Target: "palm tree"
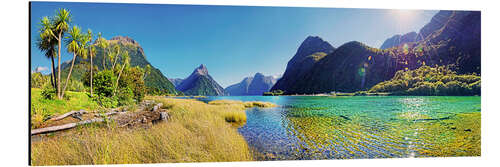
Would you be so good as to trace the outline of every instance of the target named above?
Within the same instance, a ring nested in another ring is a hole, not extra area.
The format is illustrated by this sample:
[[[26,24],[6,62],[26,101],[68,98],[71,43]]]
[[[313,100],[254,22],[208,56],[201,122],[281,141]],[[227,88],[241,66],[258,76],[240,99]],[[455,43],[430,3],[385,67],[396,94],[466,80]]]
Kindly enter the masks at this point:
[[[96,53],[96,49],[95,44],[91,44],[93,45],[90,45],[89,49],[90,59],[90,92],[92,98],[93,96],[93,57],[94,57]]]
[[[48,34],[52,35],[58,42],[58,66],[57,87],[57,94],[59,99],[62,99],[63,95],[61,92],[60,86],[61,86],[60,80],[61,72],[61,55],[62,45],[61,47],[62,37],[63,37],[65,32],[69,29],[69,24],[71,21],[71,16],[69,10],[65,9],[59,9],[55,16],[53,20],[54,31],[48,32]],[[55,33],[56,34],[58,35],[56,37]]]
[[[89,28],[86,35],[83,35],[83,37],[81,41],[81,46],[82,44],[85,53],[87,53],[87,49],[88,51],[88,55],[90,58],[90,64],[89,68],[90,72],[90,92],[92,98],[93,96],[93,82],[92,84],[93,76],[93,56],[95,55],[96,49],[95,51],[95,47],[92,43],[91,45],[92,39],[92,32]],[[87,54],[83,54],[85,60],[86,58]]]
[[[120,52],[120,46],[118,44],[114,44],[113,47],[113,54],[110,54],[110,61],[113,61],[112,66],[112,71],[114,71],[115,66],[119,56]],[[113,60],[114,58],[114,62]]]
[[[129,51],[125,51],[122,56],[123,62],[122,67],[118,75],[118,77],[116,81],[115,88],[113,92],[113,97],[116,93],[116,91],[118,87],[119,80],[123,71],[125,67],[129,65],[130,59],[128,52]]]
[[[68,52],[73,53],[73,57],[69,72],[67,76],[66,82],[62,90],[61,98],[62,97],[64,97],[64,93],[69,82],[76,57],[78,55],[83,56],[81,57],[86,57],[86,54],[84,46],[83,46],[86,40],[84,35],[81,34],[81,31],[79,27],[75,26],[73,26],[73,28],[69,31],[69,35],[67,38],[67,48]]]
[[[55,45],[57,45],[57,41],[54,37],[54,36],[50,35],[53,29],[53,26],[50,21],[48,17],[43,17],[40,23],[41,27],[39,29],[40,36],[36,44],[41,51],[45,52],[46,57],[51,59],[51,83],[53,88],[56,89],[55,73],[54,58],[56,53],[55,49]]]
[[[103,69],[106,69],[105,64],[106,55],[106,51],[109,45],[108,41],[102,37],[102,35],[99,31],[98,35],[98,39],[97,37],[96,42],[97,47],[101,48],[105,53],[103,53],[104,55],[102,60],[103,65]]]

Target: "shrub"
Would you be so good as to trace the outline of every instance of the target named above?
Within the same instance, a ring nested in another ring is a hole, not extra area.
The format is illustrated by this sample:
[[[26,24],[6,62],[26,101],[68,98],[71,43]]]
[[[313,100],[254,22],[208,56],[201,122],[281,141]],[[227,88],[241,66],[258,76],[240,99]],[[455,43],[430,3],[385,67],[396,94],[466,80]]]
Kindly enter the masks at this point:
[[[120,106],[132,104],[134,103],[134,94],[131,88],[127,87],[124,87],[119,89],[117,95],[116,95],[118,102],[118,106]]]
[[[114,87],[116,80],[117,79],[113,72],[109,70],[104,70],[99,72],[94,76],[93,83],[95,93],[99,96],[110,97],[113,95]]]
[[[45,84],[49,84],[50,86],[51,82],[50,79],[50,75],[44,75],[39,72],[35,72],[37,73],[31,73],[30,82],[31,84],[31,88],[42,88]]]
[[[132,93],[132,98],[136,100],[136,102],[138,102],[142,101],[144,97],[146,92],[146,88],[145,83],[143,78],[144,74],[144,70],[142,68],[138,67],[135,67],[131,68],[127,68],[127,69],[123,71],[122,75],[119,81],[119,87],[122,88],[127,88],[131,90],[133,94]],[[123,91],[118,92],[122,94]]]
[[[41,94],[42,99],[46,99],[49,100],[55,99],[56,95],[56,91],[50,84],[46,83],[43,87],[41,93]]]
[[[118,107],[118,99],[115,97],[98,96],[94,96],[96,97],[93,97],[93,100],[97,102],[100,106],[107,108],[113,108]]]

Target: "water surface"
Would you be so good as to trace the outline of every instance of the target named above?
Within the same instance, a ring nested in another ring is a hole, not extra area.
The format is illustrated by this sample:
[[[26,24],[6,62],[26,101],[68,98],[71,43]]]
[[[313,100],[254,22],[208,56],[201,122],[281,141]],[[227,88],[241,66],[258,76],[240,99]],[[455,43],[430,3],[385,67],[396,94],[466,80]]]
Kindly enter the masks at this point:
[[[285,160],[308,159],[340,159],[363,158],[414,157],[455,156],[480,156],[480,97],[453,97],[449,96],[431,97],[412,96],[398,97],[394,96],[378,97],[361,96],[347,97],[280,96],[218,96],[198,99],[206,102],[214,100],[225,99],[247,101],[265,101],[272,102],[281,106],[274,108],[252,108],[247,110],[247,123],[238,129],[245,138],[250,146],[255,150],[256,158],[263,160],[271,159]]]

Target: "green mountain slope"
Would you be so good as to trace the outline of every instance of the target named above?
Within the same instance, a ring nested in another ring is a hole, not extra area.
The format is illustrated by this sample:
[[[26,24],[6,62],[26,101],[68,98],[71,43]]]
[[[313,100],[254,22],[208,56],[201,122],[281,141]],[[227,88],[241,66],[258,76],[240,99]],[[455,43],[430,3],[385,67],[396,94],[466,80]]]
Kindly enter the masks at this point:
[[[480,74],[481,47],[480,36],[481,32],[480,25],[480,12],[460,11],[442,11],[437,14],[433,20],[424,27],[418,35],[427,34],[427,37],[420,37],[420,41],[406,43],[382,50],[370,47],[355,41],[344,44],[325,56],[323,56],[311,65],[309,63],[305,65],[296,63],[292,64],[289,61],[285,75],[291,69],[301,69],[302,66],[306,68],[299,73],[282,77],[270,91],[282,90],[287,94],[303,94],[326,93],[334,91],[341,92],[353,92],[363,90],[367,90],[377,83],[391,79],[398,70],[413,70],[425,65],[434,67],[437,66],[449,65],[450,69],[459,73],[457,74],[470,74],[475,73]],[[446,16],[446,19],[440,18]],[[435,19],[437,17],[441,19]]]
[[[144,52],[141,46],[134,40],[128,37],[116,36],[107,41],[111,44],[117,44],[120,45],[121,53],[128,51],[130,58],[130,66],[138,66],[144,69],[147,65],[151,65],[151,72],[145,79],[145,83],[148,88],[152,90],[159,92],[171,94],[179,94],[176,90],[174,85],[164,76],[160,70],[152,66],[147,60]],[[75,65],[72,72],[71,79],[76,80],[81,80],[84,75],[89,68],[90,58],[84,59],[78,56],[75,61]],[[96,48],[97,52],[95,57],[93,59],[93,65],[96,66],[100,71],[105,66],[108,70],[112,65],[108,58],[103,66],[103,60],[105,52],[102,48]],[[66,62],[60,66],[64,69],[60,77],[65,79],[69,70],[70,64],[72,62]],[[121,63],[121,58],[117,61]]]

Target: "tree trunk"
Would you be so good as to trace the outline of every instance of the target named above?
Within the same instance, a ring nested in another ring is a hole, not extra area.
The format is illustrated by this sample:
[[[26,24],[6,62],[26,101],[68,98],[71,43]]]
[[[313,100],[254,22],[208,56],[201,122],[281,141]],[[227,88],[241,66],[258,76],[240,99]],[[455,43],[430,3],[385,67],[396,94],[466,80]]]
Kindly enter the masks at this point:
[[[90,53],[90,92],[92,98],[93,96],[93,63],[92,54],[92,50]]]
[[[51,72],[52,70],[51,75],[51,79],[52,87],[55,89],[57,89],[56,84],[55,72],[55,68],[54,63],[55,65],[54,60],[54,56],[52,56],[51,59]]]
[[[59,32],[58,39],[58,69],[57,86],[57,95],[59,99],[62,99],[61,92],[61,88],[60,90],[61,85],[60,81],[61,71],[61,49],[62,51],[61,44],[61,40],[62,32]]]
[[[114,56],[116,56],[114,61],[112,65],[112,71],[114,71],[115,66],[119,56],[119,50],[116,55]]]
[[[113,96],[115,96],[117,88],[118,88],[119,79],[120,79],[122,72],[125,66],[125,63],[122,67],[122,69],[120,71],[117,79],[115,88],[113,92]]]
[[[66,82],[61,93],[61,97],[64,97],[64,94],[66,89],[69,82],[69,81],[72,71],[74,64],[74,62],[76,58],[76,53],[73,54],[74,56],[72,60],[72,63],[68,74],[67,77]]]
[[[105,70],[106,69],[105,65],[105,61],[107,54],[106,56],[107,52],[107,50],[106,52],[107,48],[103,48],[103,53],[104,51],[103,55],[104,53],[103,58],[103,69],[101,70]]]

